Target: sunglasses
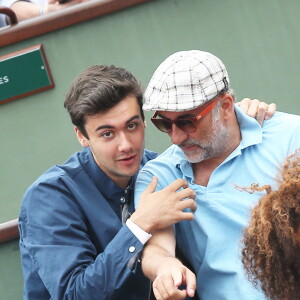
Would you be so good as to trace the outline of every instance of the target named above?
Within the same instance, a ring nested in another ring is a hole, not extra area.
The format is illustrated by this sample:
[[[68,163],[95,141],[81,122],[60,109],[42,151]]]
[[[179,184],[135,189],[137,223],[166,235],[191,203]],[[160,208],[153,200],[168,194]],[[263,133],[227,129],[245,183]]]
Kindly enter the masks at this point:
[[[157,118],[159,113],[157,110],[151,119],[152,123],[156,126],[156,128],[163,132],[168,133],[172,131],[172,125],[175,124],[177,128],[187,133],[191,133],[197,130],[197,121],[199,120],[209,113],[214,107],[217,103],[220,98],[218,96],[218,98],[212,101],[204,110],[200,112],[197,116],[193,117],[180,118],[173,120],[168,119],[164,118]]]

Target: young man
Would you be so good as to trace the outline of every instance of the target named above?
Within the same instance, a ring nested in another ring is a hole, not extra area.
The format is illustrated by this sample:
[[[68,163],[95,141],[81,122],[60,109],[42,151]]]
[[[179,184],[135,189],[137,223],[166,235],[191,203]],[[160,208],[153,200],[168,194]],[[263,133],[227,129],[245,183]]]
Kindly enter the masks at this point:
[[[195,210],[194,193],[182,179],[173,184],[173,197],[164,198],[164,193],[155,195],[154,201],[146,201],[133,213],[132,191],[136,174],[141,166],[157,155],[152,152],[144,149],[144,136],[145,126],[142,108],[142,92],[140,86],[132,74],[124,69],[111,66],[94,66],[86,70],[75,79],[66,97],[65,104],[74,125],[77,137],[83,147],[82,151],[73,155],[62,165],[53,167],[40,176],[27,191],[24,197],[19,218],[20,238],[20,247],[24,277],[24,299],[98,299],[147,299],[149,284],[136,265],[144,245],[151,235],[147,233],[184,219],[191,220],[194,214],[182,212],[185,207]],[[192,199],[185,203],[179,200],[186,197]],[[153,184],[148,193],[155,189],[155,178]],[[180,187],[185,188],[179,193],[175,193]]]
[[[197,292],[202,300],[222,299],[231,300],[247,299],[252,300],[264,299],[264,295],[253,287],[246,279],[240,257],[240,241],[242,233],[248,222],[250,210],[259,198],[259,194],[241,194],[239,187],[246,187],[258,183],[263,185],[272,182],[278,166],[287,155],[300,147],[300,117],[278,112],[261,127],[255,120],[245,115],[234,103],[234,95],[229,86],[229,78],[224,65],[218,58],[207,52],[194,50],[175,53],[166,59],[156,70],[145,92],[144,110],[156,111],[151,120],[158,129],[168,134],[174,144],[158,157],[146,164],[139,174],[136,184],[135,198],[138,202],[140,195],[153,176],[159,177],[158,190],[162,190],[175,180],[181,178],[187,180],[191,188],[197,193],[196,202],[198,207],[193,221],[189,222],[182,221],[176,224],[176,240],[179,248],[189,260],[197,276]],[[153,281],[154,292],[157,299],[183,299],[187,296],[194,296],[196,281],[194,274],[175,258],[175,238],[172,227],[156,231],[143,252],[142,265],[144,273]],[[187,285],[186,291],[177,288],[183,283]]]
[[[149,289],[149,282],[142,274],[137,262],[145,244],[151,236],[150,233],[182,220],[192,220],[196,205],[193,199],[195,195],[194,191],[188,187],[185,180],[179,179],[164,191],[153,193],[157,182],[155,178],[146,189],[137,210],[133,209],[133,188],[139,168],[158,154],[144,149],[145,126],[142,105],[142,92],[139,84],[132,74],[125,69],[112,66],[93,66],[82,72],[73,82],[66,97],[65,104],[75,128],[75,132],[83,150],[73,155],[62,165],[52,167],[38,178],[27,191],[23,200],[19,219],[20,237],[20,247],[24,277],[24,299],[36,300],[53,299],[141,300],[146,299]]]

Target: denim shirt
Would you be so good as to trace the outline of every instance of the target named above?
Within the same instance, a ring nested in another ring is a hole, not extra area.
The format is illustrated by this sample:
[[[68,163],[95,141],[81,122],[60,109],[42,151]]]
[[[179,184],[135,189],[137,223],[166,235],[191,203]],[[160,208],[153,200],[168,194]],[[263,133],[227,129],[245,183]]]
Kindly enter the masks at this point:
[[[42,175],[29,187],[24,196],[19,217],[20,243],[20,248],[24,278],[24,299],[36,300],[55,299],[87,299],[91,300],[118,299],[138,300],[147,299],[149,281],[143,276],[139,267],[133,267],[132,261],[136,261],[143,246],[127,227],[120,221],[120,200],[125,194],[125,190],[117,186],[97,165],[94,160],[89,148],[85,148],[80,152],[74,154],[62,165],[52,167]],[[158,154],[145,150],[141,166]],[[133,212],[133,200],[129,209]]]

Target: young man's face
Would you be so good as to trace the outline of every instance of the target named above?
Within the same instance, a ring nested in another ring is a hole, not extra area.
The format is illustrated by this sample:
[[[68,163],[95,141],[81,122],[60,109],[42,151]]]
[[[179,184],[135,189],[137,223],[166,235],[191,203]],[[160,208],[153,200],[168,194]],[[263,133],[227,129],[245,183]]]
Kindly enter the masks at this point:
[[[91,116],[87,116],[85,126],[89,139],[85,138],[81,132],[76,127],[75,129],[79,142],[85,147],[90,147],[96,162],[101,169],[117,184],[121,187],[126,187],[131,177],[139,170],[139,166],[141,161],[144,149],[145,124],[142,118],[137,100],[135,96],[128,96],[113,107],[107,110]]]

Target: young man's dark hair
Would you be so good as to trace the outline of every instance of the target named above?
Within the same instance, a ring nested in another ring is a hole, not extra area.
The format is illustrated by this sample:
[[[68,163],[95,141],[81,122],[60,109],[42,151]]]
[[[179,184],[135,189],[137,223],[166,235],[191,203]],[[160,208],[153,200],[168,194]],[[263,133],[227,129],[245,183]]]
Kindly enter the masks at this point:
[[[89,138],[84,127],[85,123],[85,116],[89,115],[93,115],[110,108],[114,106],[129,95],[132,95],[136,97],[140,108],[141,115],[144,121],[144,114],[142,109],[143,101],[143,92],[140,84],[131,72],[123,68],[112,65],[108,66],[102,65],[97,65],[89,67],[85,70],[77,77],[73,81],[66,96],[64,104],[70,115],[73,124],[79,128],[86,138]]]

